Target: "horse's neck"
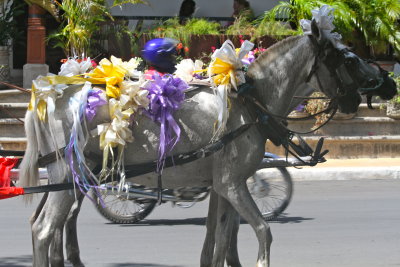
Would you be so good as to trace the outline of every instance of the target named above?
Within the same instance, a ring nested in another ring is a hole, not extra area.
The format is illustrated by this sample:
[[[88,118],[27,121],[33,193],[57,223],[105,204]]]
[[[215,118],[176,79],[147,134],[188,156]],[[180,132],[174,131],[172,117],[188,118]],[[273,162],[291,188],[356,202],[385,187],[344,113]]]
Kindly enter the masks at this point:
[[[248,75],[253,78],[259,100],[271,111],[276,114],[285,115],[288,113],[301,102],[301,99],[293,99],[293,95],[308,95],[311,91],[305,82],[312,66],[314,62],[315,54],[314,50],[310,41],[305,35],[300,37],[292,37],[278,43],[269,49],[254,62],[249,68]]]

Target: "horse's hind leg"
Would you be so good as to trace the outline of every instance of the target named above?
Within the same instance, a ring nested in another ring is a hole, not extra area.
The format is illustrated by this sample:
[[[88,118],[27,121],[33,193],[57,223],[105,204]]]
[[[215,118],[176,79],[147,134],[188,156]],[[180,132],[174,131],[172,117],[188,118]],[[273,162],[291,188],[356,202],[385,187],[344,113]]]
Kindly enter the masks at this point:
[[[64,225],[61,225],[61,226],[56,229],[55,229],[53,237],[50,246],[50,252],[49,250],[50,256],[50,265],[53,267],[64,267],[63,243],[63,235]]]
[[[85,265],[81,262],[80,255],[79,246],[77,236],[77,219],[84,196],[83,194],[79,194],[78,198],[73,204],[66,220],[65,224],[56,229],[54,235],[53,239],[50,246],[50,263],[52,267],[57,266],[64,266],[63,243],[63,232],[65,228],[65,230],[67,258],[72,264],[75,267],[82,267]]]
[[[80,257],[80,253],[77,235],[77,219],[84,197],[82,193],[74,203],[70,211],[65,224],[66,239],[66,243],[67,259],[72,263],[74,267],[82,267],[85,265],[81,261]]]
[[[40,212],[36,218],[32,225],[33,256],[33,267],[47,267],[49,264],[49,247],[56,230],[63,226],[73,203],[75,199],[74,195],[67,191],[61,191],[59,192],[49,193],[48,197]]]
[[[218,205],[218,196],[213,189],[211,189],[209,203],[209,207],[208,214],[206,222],[206,228],[207,228],[205,241],[204,242],[202,251],[201,255],[200,264],[201,267],[210,267],[213,259],[215,244],[215,233],[216,221]]]

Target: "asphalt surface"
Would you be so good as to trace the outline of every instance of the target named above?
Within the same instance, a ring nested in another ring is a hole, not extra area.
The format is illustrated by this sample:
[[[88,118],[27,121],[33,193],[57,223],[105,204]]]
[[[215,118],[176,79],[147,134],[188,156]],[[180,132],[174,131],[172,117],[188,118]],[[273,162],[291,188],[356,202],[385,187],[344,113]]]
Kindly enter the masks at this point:
[[[294,187],[295,191],[293,199],[284,215],[278,219],[270,222],[274,240],[271,253],[271,266],[287,267],[294,266],[306,267],[323,266],[331,267],[344,266],[354,267],[383,266],[400,266],[400,180],[396,179],[365,180],[325,181],[296,181]],[[199,259],[205,232],[205,219],[208,201],[201,202],[188,209],[183,209],[165,204],[157,207],[145,221],[135,225],[118,225],[110,224],[96,212],[89,201],[85,200],[78,222],[81,253],[82,258],[87,267],[140,267],[190,267],[199,266]],[[28,219],[35,206],[25,206],[20,198],[0,200],[0,210],[2,215],[0,221],[0,267],[31,266],[31,240]],[[239,252],[243,267],[255,266],[258,245],[254,234],[250,226],[243,221],[239,233]]]

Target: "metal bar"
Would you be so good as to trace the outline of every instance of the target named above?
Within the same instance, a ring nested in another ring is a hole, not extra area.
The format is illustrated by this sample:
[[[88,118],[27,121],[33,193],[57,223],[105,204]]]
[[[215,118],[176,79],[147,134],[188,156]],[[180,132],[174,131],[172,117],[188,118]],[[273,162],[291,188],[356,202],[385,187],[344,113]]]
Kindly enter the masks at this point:
[[[293,167],[308,166],[308,165],[304,163],[311,163],[312,158],[311,156],[308,156],[304,157],[300,157],[301,160],[300,160],[296,158],[265,158],[263,159],[261,165],[260,163],[259,169],[266,168],[287,167]]]
[[[142,198],[158,200],[158,191],[145,191],[141,189],[131,188],[124,187],[121,191],[119,191],[117,186],[108,186],[102,185],[104,186],[101,186],[100,190],[107,190],[107,195],[116,195],[127,194],[128,198],[130,197],[135,198]],[[162,196],[162,200],[165,201],[181,202],[185,202],[185,199],[178,198],[174,196],[163,194]],[[189,200],[186,200],[186,201],[191,202],[193,202],[193,199]]]
[[[266,168],[287,167],[293,167],[308,166],[308,165],[304,163],[310,163],[312,159],[311,155],[306,157],[300,157],[301,160],[295,158],[289,157],[291,158],[264,158],[262,162],[259,167],[259,169]],[[18,169],[12,169],[10,172],[10,179],[13,181],[17,181],[19,178],[19,174],[20,170]],[[48,178],[47,169],[43,168],[39,168],[39,175],[40,179],[46,179]]]

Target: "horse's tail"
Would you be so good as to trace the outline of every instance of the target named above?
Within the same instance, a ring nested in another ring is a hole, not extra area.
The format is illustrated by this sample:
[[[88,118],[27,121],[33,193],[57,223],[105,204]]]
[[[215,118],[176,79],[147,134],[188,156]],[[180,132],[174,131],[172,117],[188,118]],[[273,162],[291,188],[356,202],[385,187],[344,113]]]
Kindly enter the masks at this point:
[[[39,148],[39,137],[36,135],[38,134],[36,130],[38,126],[38,118],[36,112],[28,111],[25,116],[25,130],[27,141],[27,147],[25,152],[24,157],[20,165],[20,171],[19,182],[20,186],[25,187],[35,186],[39,184],[39,172],[38,168]],[[26,198],[27,201],[31,200],[31,198]]]

